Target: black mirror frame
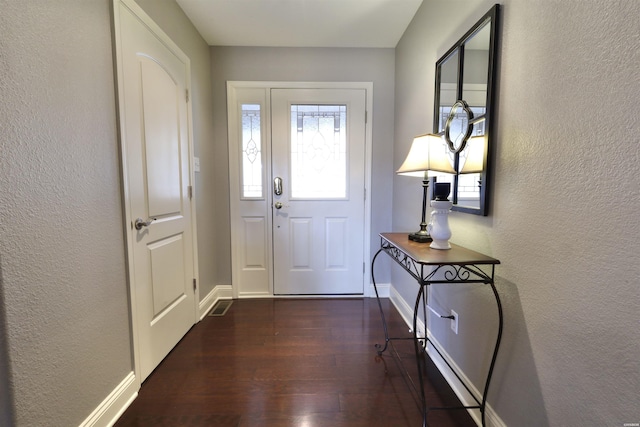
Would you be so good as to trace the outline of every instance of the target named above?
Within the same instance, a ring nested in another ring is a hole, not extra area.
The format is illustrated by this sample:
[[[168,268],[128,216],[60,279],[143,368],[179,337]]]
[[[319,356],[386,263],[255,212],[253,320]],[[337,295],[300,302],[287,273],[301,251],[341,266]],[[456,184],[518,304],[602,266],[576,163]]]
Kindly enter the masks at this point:
[[[457,205],[458,175],[454,177],[452,188],[453,210],[478,215],[488,216],[488,207],[490,183],[492,150],[494,143],[494,122],[497,64],[497,51],[500,4],[495,4],[475,25],[436,62],[435,81],[433,133],[443,135],[445,131],[440,131],[440,106],[441,72],[442,66],[454,53],[458,53],[456,99],[459,101],[463,100],[462,96],[464,79],[464,44],[469,40],[482,28],[489,22],[491,26],[490,31],[486,102],[485,114],[474,117],[473,124],[484,120],[484,134],[486,138],[486,145],[484,167],[481,177],[479,200],[479,208]],[[456,158],[455,162],[457,167],[459,154],[455,154]]]

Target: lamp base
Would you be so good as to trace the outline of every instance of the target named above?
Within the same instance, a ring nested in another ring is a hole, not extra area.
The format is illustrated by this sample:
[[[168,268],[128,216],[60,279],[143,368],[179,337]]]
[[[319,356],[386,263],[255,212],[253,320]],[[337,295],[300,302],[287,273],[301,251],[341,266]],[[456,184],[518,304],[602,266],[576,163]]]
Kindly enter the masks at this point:
[[[414,241],[420,243],[428,243],[433,241],[431,240],[433,240],[429,234],[421,233],[420,231],[418,232],[412,233],[408,235],[409,240]]]
[[[431,205],[434,209],[431,214],[431,221],[428,227],[428,230],[433,239],[430,247],[434,249],[445,250],[451,249],[449,241],[452,235],[451,231],[449,227],[448,218],[452,206],[452,202],[445,200],[432,200]]]

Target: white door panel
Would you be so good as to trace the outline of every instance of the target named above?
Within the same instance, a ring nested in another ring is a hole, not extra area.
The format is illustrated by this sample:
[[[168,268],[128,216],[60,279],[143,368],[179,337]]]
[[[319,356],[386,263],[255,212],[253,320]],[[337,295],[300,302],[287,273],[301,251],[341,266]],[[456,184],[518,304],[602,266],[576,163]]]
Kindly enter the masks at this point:
[[[196,321],[194,280],[195,274],[191,203],[187,192],[190,181],[190,153],[188,104],[186,95],[188,86],[189,64],[187,57],[152,30],[135,3],[123,0],[117,6],[119,87],[125,183],[125,204],[130,215],[131,226],[127,236],[130,253],[132,298],[137,355],[141,381],[146,378]],[[149,222],[137,230],[133,225],[136,217]]]
[[[267,250],[267,235],[268,231],[265,217],[244,217],[242,230],[244,245],[244,259],[243,266],[248,269],[254,269],[263,270],[268,268],[267,261],[268,257]]]
[[[181,85],[173,80],[171,74],[158,62],[159,58],[151,58],[138,52],[137,57],[140,68],[140,75],[142,106],[141,113],[144,125],[142,138],[144,144],[142,148],[145,153],[146,179],[146,185],[148,194],[149,210],[150,215],[161,215],[181,212],[181,167],[180,144],[185,142],[181,141],[180,126],[181,115],[176,113],[182,106],[186,109],[184,93],[179,93]],[[177,68],[174,72],[181,72]]]

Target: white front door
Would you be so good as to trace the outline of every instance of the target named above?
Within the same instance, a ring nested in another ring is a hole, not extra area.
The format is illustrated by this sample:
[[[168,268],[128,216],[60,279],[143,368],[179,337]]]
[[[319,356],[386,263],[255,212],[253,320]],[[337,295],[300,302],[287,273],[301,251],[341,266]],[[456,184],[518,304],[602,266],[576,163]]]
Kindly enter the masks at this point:
[[[192,225],[192,208],[189,196],[190,176],[190,149],[188,95],[189,60],[148,18],[133,1],[122,1],[116,6],[117,44],[121,131],[125,187],[125,204],[129,222],[127,232],[136,361],[140,381],[144,380],[177,343],[196,321],[194,277],[194,251]]]
[[[317,294],[363,294],[365,182],[365,90],[352,89],[271,89],[272,131],[273,228],[274,294],[312,295]],[[276,180],[282,184],[282,191],[276,191]]]
[[[229,82],[227,86],[229,127],[230,199],[233,285],[235,298],[269,297],[276,295],[364,295],[366,249],[368,245],[366,229],[369,215],[365,198],[368,166],[366,153],[371,141],[371,125],[366,120],[366,108],[370,108],[372,86],[367,83],[306,83]]]

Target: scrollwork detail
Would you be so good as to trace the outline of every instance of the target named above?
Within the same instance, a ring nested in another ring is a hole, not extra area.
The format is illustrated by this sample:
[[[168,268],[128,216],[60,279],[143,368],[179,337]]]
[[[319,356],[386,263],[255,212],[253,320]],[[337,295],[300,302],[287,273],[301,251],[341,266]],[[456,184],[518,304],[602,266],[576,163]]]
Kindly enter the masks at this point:
[[[461,266],[448,266],[444,273],[444,278],[448,281],[466,281],[470,279],[470,274],[469,270],[465,269]]]

